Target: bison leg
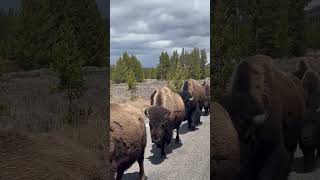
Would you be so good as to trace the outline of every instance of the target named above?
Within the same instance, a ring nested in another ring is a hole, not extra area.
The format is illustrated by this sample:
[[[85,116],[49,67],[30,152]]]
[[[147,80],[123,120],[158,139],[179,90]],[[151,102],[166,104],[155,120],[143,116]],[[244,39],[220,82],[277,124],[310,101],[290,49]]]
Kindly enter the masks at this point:
[[[304,156],[304,171],[307,172],[313,169],[314,165],[315,155],[315,150],[312,148],[304,148],[302,149]]]
[[[143,154],[139,157],[138,161],[140,170],[139,175],[140,180],[145,180],[146,179],[144,171],[144,155]]]
[[[188,118],[188,129],[193,129],[192,124],[192,117]]]
[[[179,125],[176,129],[177,132],[175,133],[177,133],[176,138],[176,139],[175,143],[178,144],[180,143],[179,132],[180,127]]]
[[[316,159],[317,161],[320,160],[320,148],[318,146],[316,149]]]
[[[124,170],[119,170],[118,169],[117,174],[116,180],[121,180],[124,173]]]
[[[163,139],[161,147],[161,155],[164,156],[166,155],[165,150],[165,145],[166,143]]]

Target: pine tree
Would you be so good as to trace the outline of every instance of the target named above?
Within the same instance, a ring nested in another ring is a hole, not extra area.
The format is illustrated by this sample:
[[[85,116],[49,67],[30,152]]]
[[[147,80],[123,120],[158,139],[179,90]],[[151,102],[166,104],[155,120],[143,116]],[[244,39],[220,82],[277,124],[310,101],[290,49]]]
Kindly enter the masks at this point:
[[[79,51],[75,42],[75,38],[74,33],[71,27],[66,25],[60,29],[60,37],[62,40],[53,47],[54,56],[54,60],[52,64],[53,69],[58,73],[60,81],[59,84],[58,89],[64,92],[67,96],[69,105],[68,109],[70,116],[72,113],[72,101],[82,96],[85,91],[84,82],[84,76],[82,68],[83,62]]]
[[[189,65],[190,78],[195,79],[200,79],[201,74],[200,61],[200,53],[198,48],[194,48],[190,54],[189,57],[190,62]]]
[[[131,57],[131,63],[129,64],[132,64],[132,69],[134,73],[134,77],[137,82],[143,82],[144,77],[143,74],[142,66],[139,60],[133,55]]]
[[[170,60],[169,56],[167,52],[161,52],[161,54],[159,58],[159,64],[157,68],[158,70],[157,79],[167,79],[170,71]]]
[[[134,78],[135,82],[142,82],[144,78],[142,66],[139,60],[133,55],[129,56],[130,55],[126,52],[124,52],[122,56],[118,60],[115,67],[112,69],[112,73],[111,77],[114,82],[117,83],[121,83],[128,82],[128,73],[130,72],[133,74],[129,76],[131,77],[132,76]]]
[[[184,80],[188,78],[187,74],[183,66],[178,61],[176,69],[170,73],[168,83],[171,90],[177,93],[179,93],[184,81]]]
[[[206,77],[206,69],[207,57],[205,49],[202,49],[201,52],[200,65],[201,73],[200,78],[203,79]]]

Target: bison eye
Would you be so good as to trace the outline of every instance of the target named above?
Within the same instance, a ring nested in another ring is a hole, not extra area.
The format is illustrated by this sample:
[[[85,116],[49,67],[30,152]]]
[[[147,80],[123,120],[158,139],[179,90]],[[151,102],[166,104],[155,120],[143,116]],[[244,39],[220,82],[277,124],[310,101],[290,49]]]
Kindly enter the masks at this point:
[[[163,123],[161,127],[164,128],[165,128],[165,125]]]

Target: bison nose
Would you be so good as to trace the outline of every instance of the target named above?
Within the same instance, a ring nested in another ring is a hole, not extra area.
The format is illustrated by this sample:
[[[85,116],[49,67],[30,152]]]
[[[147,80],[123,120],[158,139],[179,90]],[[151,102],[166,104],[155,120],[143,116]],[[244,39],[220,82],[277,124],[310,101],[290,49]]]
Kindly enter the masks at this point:
[[[160,138],[156,137],[153,137],[152,140],[153,143],[156,143],[160,141]]]

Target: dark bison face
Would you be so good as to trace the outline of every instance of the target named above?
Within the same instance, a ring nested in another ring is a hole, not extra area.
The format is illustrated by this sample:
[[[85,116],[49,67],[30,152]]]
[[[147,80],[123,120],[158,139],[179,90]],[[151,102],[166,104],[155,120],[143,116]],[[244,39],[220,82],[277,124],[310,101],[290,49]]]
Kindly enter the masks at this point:
[[[188,118],[189,120],[192,112],[192,105],[194,98],[189,91],[182,91],[181,90],[180,95],[182,98],[185,105],[185,111],[187,120]]]
[[[158,146],[156,147],[161,147],[162,142],[164,137],[168,130],[169,126],[169,120],[170,114],[171,114],[169,110],[163,107],[159,106],[154,106],[145,110],[145,114],[149,119],[149,123],[151,136],[152,142],[156,144]]]
[[[255,143],[258,133],[260,126],[261,128],[266,119],[268,119],[270,115],[270,108],[264,108],[255,101],[253,97],[243,94],[234,94],[232,95],[227,95],[222,98],[221,103],[224,107],[229,113],[235,127],[238,133],[239,137],[242,142],[246,142]]]

